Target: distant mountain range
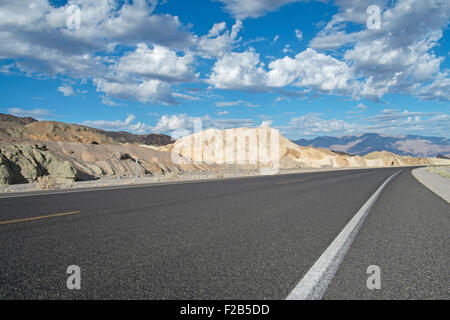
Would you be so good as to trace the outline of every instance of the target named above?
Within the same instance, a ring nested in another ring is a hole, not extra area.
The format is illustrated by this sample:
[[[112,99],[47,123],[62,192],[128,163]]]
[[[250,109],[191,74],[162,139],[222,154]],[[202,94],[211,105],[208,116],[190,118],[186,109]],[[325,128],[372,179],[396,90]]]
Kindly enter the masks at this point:
[[[340,152],[343,152],[354,155],[363,155],[377,151],[388,151],[399,155],[421,157],[435,157],[439,155],[450,157],[450,139],[438,137],[431,137],[414,135],[394,136],[372,133],[365,133],[367,134],[340,136],[340,137],[323,136],[312,139],[300,139],[294,142],[301,146],[310,146],[318,148],[324,148]]]

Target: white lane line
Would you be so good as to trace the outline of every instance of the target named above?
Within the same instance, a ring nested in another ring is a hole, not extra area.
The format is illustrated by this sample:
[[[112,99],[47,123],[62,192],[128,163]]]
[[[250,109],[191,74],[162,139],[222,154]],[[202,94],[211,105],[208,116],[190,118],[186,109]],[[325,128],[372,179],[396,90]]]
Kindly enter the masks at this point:
[[[360,228],[366,217],[382,191],[393,178],[403,170],[400,170],[388,178],[368,200],[348,223],[326,250],[323,253],[288,296],[286,300],[317,300],[321,299],[345,255],[350,247]]]

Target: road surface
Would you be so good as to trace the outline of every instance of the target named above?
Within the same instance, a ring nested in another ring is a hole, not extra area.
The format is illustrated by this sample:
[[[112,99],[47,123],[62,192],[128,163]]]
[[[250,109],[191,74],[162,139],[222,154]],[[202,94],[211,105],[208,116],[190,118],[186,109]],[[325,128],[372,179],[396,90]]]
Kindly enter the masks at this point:
[[[450,206],[414,179],[410,169],[389,168],[335,171],[150,186],[44,194],[15,197],[0,196],[0,299],[215,299],[285,299],[352,218],[389,176],[402,170],[384,189],[372,208],[324,294],[323,299],[450,299],[449,256]],[[366,272],[368,265],[378,265],[381,270],[381,290],[369,290],[365,282],[369,276]],[[81,290],[67,289],[67,268],[71,265],[79,266],[81,273]]]

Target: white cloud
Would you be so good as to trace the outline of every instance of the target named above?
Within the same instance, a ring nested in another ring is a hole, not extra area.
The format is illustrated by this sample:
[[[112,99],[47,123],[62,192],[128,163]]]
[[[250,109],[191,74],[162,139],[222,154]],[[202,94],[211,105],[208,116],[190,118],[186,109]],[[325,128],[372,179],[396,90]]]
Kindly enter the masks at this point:
[[[276,35],[275,36],[272,41],[271,44],[272,44],[276,43],[279,39],[279,35],[278,34]]]
[[[165,47],[156,45],[150,50],[145,43],[139,43],[135,51],[126,53],[112,69],[118,73],[132,74],[143,78],[152,79],[157,79],[168,82],[189,82],[195,78],[194,69],[193,71],[192,64],[194,59],[191,54],[186,54],[183,56],[178,56],[176,52]]]
[[[450,2],[446,1],[424,0],[403,0],[387,5],[379,3],[383,10],[381,17],[382,30],[370,30],[365,27],[367,16],[366,10],[371,1],[356,2],[347,0],[338,1],[339,11],[322,31],[310,42],[310,47],[333,50],[345,47],[343,56],[348,65],[352,65],[352,72],[362,79],[361,95],[370,99],[377,100],[387,93],[403,93],[416,95],[425,99],[450,100],[450,96],[444,92],[450,92],[449,74],[440,71],[440,64],[444,59],[433,54],[433,49],[442,37],[444,28],[448,25],[450,13]],[[346,32],[347,27],[350,23],[359,24],[363,27],[361,31],[353,32]]]
[[[201,98],[197,96],[190,95],[176,92],[172,94],[173,96],[184,100],[191,101],[197,101],[201,100]]]
[[[231,52],[235,45],[241,40],[238,35],[243,26],[242,21],[237,20],[229,32],[226,28],[226,23],[224,22],[214,24],[208,33],[208,34],[199,38],[197,45],[198,54],[206,58],[221,57],[227,53]]]
[[[0,56],[15,59],[18,66],[21,70],[53,74],[60,73],[78,74],[82,72],[89,75],[97,70],[92,54],[101,51],[109,52],[116,44],[134,45],[142,41],[153,42],[160,45],[183,47],[191,45],[194,41],[192,35],[184,30],[178,18],[167,14],[163,15],[153,14],[154,6],[143,0],[138,0],[124,4],[120,7],[118,2],[105,0],[86,0],[74,2],[80,4],[81,14],[81,28],[71,30],[66,27],[66,22],[70,15],[67,10],[70,4],[57,8],[53,7],[45,0],[35,0],[31,4],[26,1],[5,1],[0,7]]]
[[[296,55],[294,59],[287,57],[273,61],[269,65],[270,70],[268,74],[268,86],[283,87],[292,83],[298,87],[304,87],[311,88],[324,93],[339,93],[349,95],[353,95],[358,85],[354,79],[353,75],[349,66],[345,63],[325,54],[319,53],[312,49],[308,49]]]
[[[381,30],[367,30],[366,25],[368,1],[338,0],[339,11],[310,44],[315,48],[330,49],[330,53],[325,54],[309,48],[292,58],[288,57],[272,60],[267,70],[256,52],[252,49],[242,52],[231,52],[224,55],[216,62],[208,82],[217,88],[224,89],[258,90],[271,91],[275,88],[293,86],[320,93],[345,95],[357,100],[361,97],[377,101],[387,93],[403,93],[416,95],[424,99],[448,101],[450,97],[450,77],[447,71],[441,72],[440,67],[443,58],[435,55],[432,51],[442,37],[442,30],[447,25],[450,14],[450,3],[430,0],[400,0],[389,7],[383,6]],[[236,13],[245,8],[254,10],[262,3],[225,1],[228,9]],[[349,23],[362,25],[362,31],[346,32]],[[303,36],[300,30],[295,29],[296,36],[300,41]],[[293,50],[287,44],[283,50],[286,55]],[[335,53],[339,58],[333,57]],[[416,21],[422,21],[419,25]],[[344,50],[339,49],[344,46]]]
[[[428,85],[423,86],[418,90],[417,94],[424,100],[433,100],[446,101],[450,101],[450,75],[448,72],[444,72],[438,74],[432,82]]]
[[[350,133],[355,131],[355,126],[343,120],[335,119],[326,119],[320,118],[321,114],[310,113],[299,117],[295,117],[290,120],[288,124],[288,128],[284,128],[283,131],[287,131],[295,135],[295,132],[306,136],[315,135],[319,136],[325,134],[337,134],[345,132]]]
[[[354,43],[356,40],[355,35],[351,34],[348,34],[343,31],[333,31],[331,32],[325,34],[327,35],[322,34],[317,37],[313,38],[309,44],[311,48],[318,49],[335,49],[347,44]]]
[[[338,0],[339,11],[310,44],[315,48],[330,49],[330,53],[325,54],[309,48],[292,58],[286,57],[272,61],[267,70],[259,58],[259,54],[252,49],[242,52],[231,52],[224,55],[216,62],[208,82],[217,88],[226,89],[259,90],[268,91],[289,86],[296,86],[321,93],[345,95],[357,100],[361,97],[377,101],[387,93],[403,93],[416,95],[424,99],[448,101],[450,97],[450,77],[447,71],[440,71],[443,58],[438,56],[432,51],[442,37],[443,28],[448,24],[450,13],[450,2],[427,0],[402,0],[388,5],[382,5],[382,30],[370,30],[366,29],[367,9],[370,1]],[[287,3],[274,1],[260,2],[223,1],[226,5],[228,10],[244,17],[251,16],[242,13],[247,11],[258,16],[258,7],[271,8]],[[350,32],[346,31],[350,23],[362,26],[362,31]],[[292,49],[287,44],[282,51],[287,55]],[[303,35],[297,28],[296,34],[300,40]]]
[[[255,124],[252,119],[214,119],[207,115],[203,117],[197,117],[189,116],[186,114],[176,114],[172,115],[163,115],[158,121],[156,125],[152,128],[153,132],[165,132],[176,138],[192,133],[194,129],[194,121],[201,121],[203,130],[211,128],[222,130],[231,128],[246,127],[253,127]]]
[[[158,121],[155,127],[153,127],[153,131],[156,132],[163,132],[172,131],[180,129],[193,128],[193,120],[196,118],[191,118],[189,117],[185,114],[182,114],[178,115],[163,115]]]
[[[259,107],[259,105],[248,102],[243,100],[239,100],[237,101],[220,101],[215,103],[216,106],[219,107],[231,107],[240,105],[244,105],[248,107]]]
[[[130,131],[136,133],[146,133],[150,132],[151,127],[150,127],[145,124],[141,122],[135,122],[136,118],[134,114],[128,114],[126,119],[124,121],[118,120],[113,121],[101,120],[93,120],[95,121],[90,120],[83,122],[84,125],[93,127],[105,130],[119,131],[120,130]]]
[[[223,111],[218,111],[217,114],[220,115],[228,115],[229,112],[225,110],[221,110]]]
[[[196,81],[200,78],[195,69],[198,64],[196,56],[216,60],[206,82],[218,89],[257,91],[276,91],[282,94],[290,94],[286,87],[296,87],[304,90],[290,93],[300,95],[307,92],[346,95],[356,99],[363,98],[378,100],[388,93],[412,94],[427,100],[450,101],[450,75],[448,70],[441,70],[443,59],[433,51],[439,44],[449,20],[450,2],[434,0],[403,0],[386,2],[374,1],[382,7],[382,30],[367,30],[365,25],[367,17],[366,9],[373,1],[337,0],[338,12],[310,43],[310,48],[292,57],[274,58],[267,67],[260,59],[260,55],[252,48],[242,51],[252,40],[244,44],[239,35],[244,26],[241,19],[258,17],[298,0],[219,0],[237,19],[229,30],[225,22],[215,23],[205,36],[194,35],[174,15],[154,13],[158,0],[140,0],[121,2],[106,0],[74,0],[58,8],[51,6],[47,0],[36,0],[31,3],[24,1],[3,1],[0,7],[0,58],[15,61],[0,68],[0,73],[14,69],[33,75],[59,75],[79,79],[92,79],[97,91],[105,94],[104,102],[111,104],[111,98],[130,99],[146,103],[178,104],[176,98],[193,101],[197,98],[174,90],[175,84]],[[66,28],[68,4],[79,4],[81,9],[81,28],[72,30]],[[71,95],[70,86],[62,86],[58,89],[65,95]],[[294,51],[288,44],[282,51],[287,55]],[[301,41],[304,36],[299,29],[294,29],[296,36]],[[134,48],[123,55],[123,49]],[[280,38],[276,34],[272,44]],[[241,52],[232,51],[240,47]]]
[[[402,111],[404,112],[399,112],[395,110],[385,109],[384,109],[381,114],[380,114],[366,118],[366,120],[368,120],[374,122],[380,122],[384,123],[389,122],[394,123],[399,120],[404,119],[419,117],[427,117],[439,115],[439,113],[433,112],[410,112],[407,110]]]
[[[346,63],[327,55],[319,53],[309,48],[295,56],[295,58],[286,57],[272,61],[268,66],[269,72],[264,68],[264,64],[260,60],[259,55],[253,50],[238,53],[234,52],[226,55],[217,61],[213,68],[213,72],[209,78],[208,82],[217,88],[226,89],[254,90],[271,91],[275,88],[281,88],[291,85],[307,89],[313,89],[325,93],[334,93],[354,96],[357,92],[360,84],[355,80],[350,67]]]
[[[366,110],[368,107],[362,103],[361,103],[357,105],[356,108],[362,110]]]
[[[186,81],[194,78],[193,71],[190,66],[193,59],[189,54],[178,55],[168,48],[185,49],[195,44],[196,39],[180,22],[178,18],[168,14],[155,14],[154,9],[158,1],[135,0],[122,4],[116,1],[104,0],[74,0],[59,8],[51,6],[47,0],[36,0],[31,3],[24,1],[4,1],[0,6],[0,58],[13,60],[18,70],[29,74],[60,75],[81,79],[96,79],[95,82],[129,82],[132,77],[143,72],[142,77],[160,78],[169,81]],[[170,95],[168,86],[135,79],[129,94],[123,94],[132,99],[137,99],[142,102],[152,100],[167,103],[176,102]],[[121,64],[115,65],[117,57],[116,47],[135,46],[140,43],[153,43],[153,49],[144,48],[142,44],[131,54],[125,57]],[[78,5],[81,10],[81,23],[80,28],[69,29],[66,24],[71,13],[66,9],[73,4]],[[158,70],[152,69],[145,59],[157,63]],[[60,88],[64,94],[72,94],[68,89]],[[148,95],[153,91],[150,87],[158,87],[153,96]],[[119,70],[111,70],[110,66],[115,66]],[[133,92],[138,95],[133,98]],[[139,65],[146,68],[139,69]]]
[[[137,100],[142,103],[155,102],[159,102],[165,104],[177,104],[177,103],[172,94],[170,88],[170,84],[156,79],[148,80],[142,80],[137,82],[133,79],[128,80],[120,78],[122,79],[107,80],[103,79],[94,79],[93,81],[98,91],[103,92],[109,95],[120,99]]]
[[[27,110],[19,108],[8,108],[7,111],[10,114],[20,117],[32,117],[37,119],[40,120],[44,118],[52,115],[52,114],[51,110],[47,109],[31,109]]]
[[[303,39],[303,35],[302,31],[298,30],[300,29],[295,29],[295,34],[297,39],[300,41]]]
[[[122,105],[124,104],[116,102],[109,97],[105,96],[101,96],[101,103],[105,105],[111,106],[113,107]]]
[[[0,73],[9,74],[11,73],[11,69],[14,68],[14,64],[7,64],[3,65],[0,65]]]
[[[288,54],[289,52],[293,52],[293,50],[291,49],[289,44],[286,44],[284,48],[283,47],[282,51],[284,54]]]
[[[266,73],[257,53],[253,49],[243,52],[232,52],[225,55],[216,61],[209,79],[208,82],[217,88],[224,89],[232,89],[257,90],[258,88],[265,87]]]
[[[245,101],[241,100],[237,101],[223,101],[217,102],[214,104],[218,107],[227,107],[236,106],[245,103]]]
[[[63,93],[64,96],[75,96],[76,94],[72,87],[68,85],[64,86],[62,86],[58,87],[58,91],[62,93]]]
[[[273,123],[273,120],[264,120],[260,125],[260,127],[271,127]]]
[[[174,97],[178,97],[187,100],[195,100],[198,98],[180,93],[172,93],[171,84],[181,82],[191,82],[197,77],[192,66],[194,58],[191,54],[187,53],[181,56],[174,51],[162,46],[156,45],[150,49],[145,43],[139,43],[134,51],[127,52],[115,62],[112,63],[109,67],[110,72],[104,74],[100,77],[94,79],[94,83],[99,91],[118,98],[136,100],[143,103],[148,103],[150,102],[168,104],[178,104]]]
[[[234,16],[240,19],[251,18],[256,18],[264,15],[269,12],[274,11],[283,6],[290,3],[299,2],[303,0],[244,0],[217,0],[225,4],[225,10],[230,13]]]
[[[367,106],[362,103],[359,103],[359,104],[351,109],[352,110],[347,111],[348,114],[359,114],[365,112],[368,108]]]

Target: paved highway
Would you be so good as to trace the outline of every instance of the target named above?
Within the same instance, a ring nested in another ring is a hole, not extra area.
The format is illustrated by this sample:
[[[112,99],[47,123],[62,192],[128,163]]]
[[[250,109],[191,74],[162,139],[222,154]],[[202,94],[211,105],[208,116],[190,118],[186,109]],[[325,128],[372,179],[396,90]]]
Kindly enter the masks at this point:
[[[285,299],[365,203],[388,177],[402,170],[383,190],[366,218],[323,296],[327,299],[450,299],[449,256],[450,206],[415,180],[410,169],[389,168],[339,171],[246,178],[153,186],[32,195],[20,197],[0,197],[0,299],[50,299],[122,299],[126,298],[149,299]],[[81,290],[69,290],[66,285],[67,267],[75,264],[81,269]],[[366,285],[368,265],[378,265],[381,270],[381,290],[369,290]]]

